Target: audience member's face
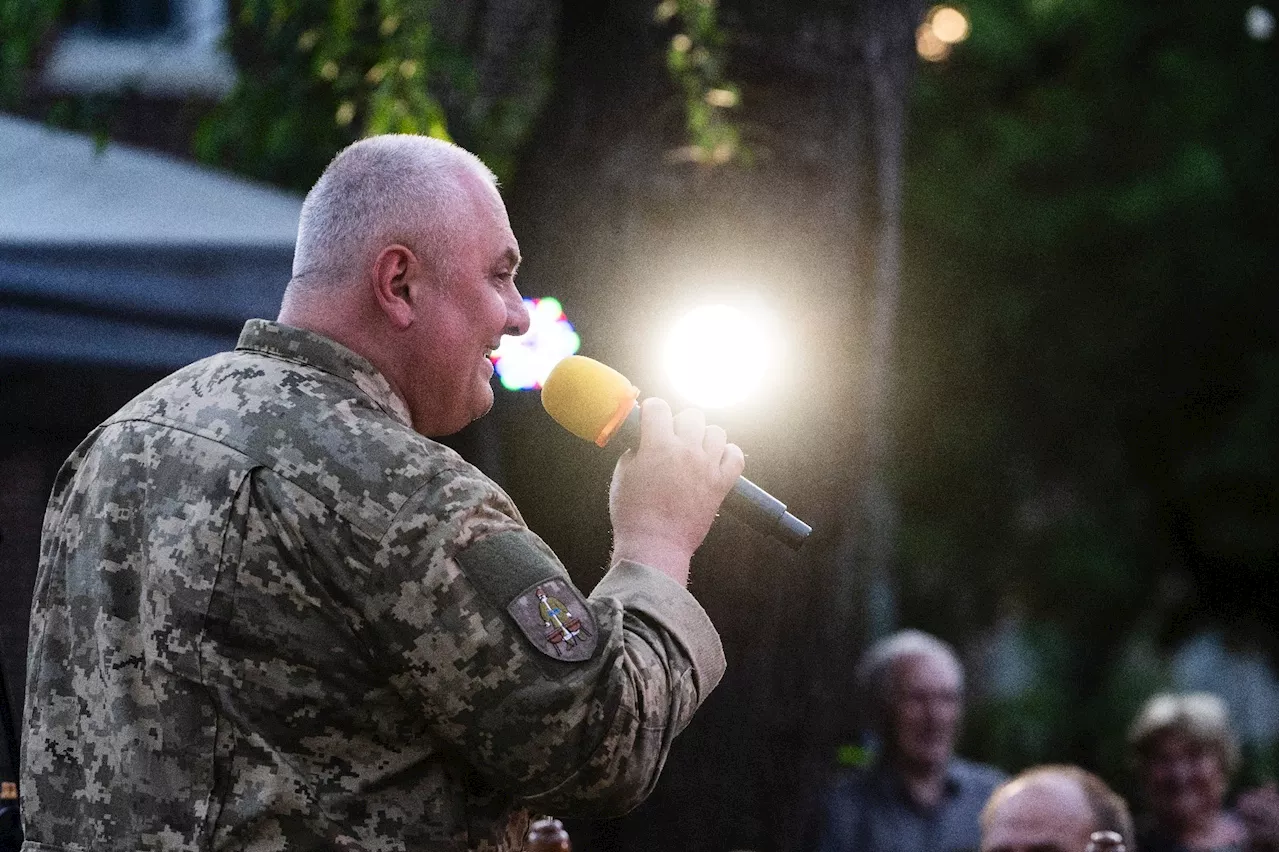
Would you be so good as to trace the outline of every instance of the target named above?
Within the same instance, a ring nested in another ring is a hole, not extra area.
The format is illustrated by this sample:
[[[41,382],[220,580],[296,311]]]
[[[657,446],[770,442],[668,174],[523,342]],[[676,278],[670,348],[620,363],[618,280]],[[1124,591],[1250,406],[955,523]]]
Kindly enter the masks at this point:
[[[1073,780],[1056,775],[1050,775],[1017,782],[1001,791],[998,805],[983,829],[981,852],[1085,852],[1094,828],[1094,819],[1084,794]]]
[[[1175,730],[1159,736],[1152,742],[1141,764],[1143,783],[1149,807],[1162,823],[1179,828],[1211,815],[1221,806],[1228,784],[1225,769],[1215,749],[1196,742]]]
[[[894,760],[912,767],[935,767],[946,762],[952,753],[961,711],[961,686],[959,672],[945,659],[933,654],[906,656],[895,663],[891,672],[890,712],[889,729]]]
[[[412,378],[414,386],[410,403],[415,428],[427,435],[452,434],[487,412],[493,404],[491,352],[509,327],[525,333],[530,320],[514,281],[520,252],[497,190],[468,175],[472,205],[459,213],[460,223],[451,265],[440,270],[428,269],[431,279],[422,291],[425,295],[415,337],[420,368]]]

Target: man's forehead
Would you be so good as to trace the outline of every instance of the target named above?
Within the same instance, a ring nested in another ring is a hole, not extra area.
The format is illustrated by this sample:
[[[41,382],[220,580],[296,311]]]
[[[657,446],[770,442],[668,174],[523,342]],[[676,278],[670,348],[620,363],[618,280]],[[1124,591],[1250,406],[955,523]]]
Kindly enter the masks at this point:
[[[1056,774],[1014,782],[1000,793],[1001,797],[983,833],[983,852],[1005,852],[1009,850],[1044,852],[1059,850],[1063,852],[1082,852],[1093,827],[1093,817],[1083,793],[1074,781]]]
[[[892,664],[892,676],[896,685],[903,688],[959,689],[962,677],[957,662],[940,654],[930,653],[915,653],[900,657]]]
[[[483,206],[505,223],[509,220],[504,201],[498,188],[494,183],[480,175],[469,171],[462,180],[469,186],[473,196]]]
[[[470,214],[459,218],[458,228],[464,240],[471,244],[480,255],[476,259],[485,264],[506,265],[513,269],[518,266],[522,258],[518,242],[511,227],[504,205],[494,186],[473,176],[468,185],[470,204]]]
[[[474,191],[484,213],[493,218],[488,220],[493,228],[500,257],[513,267],[519,264],[521,257],[519,245],[511,226],[505,206],[496,186],[484,181],[478,181],[479,185]],[[488,218],[482,214],[481,219]]]
[[[1044,813],[1021,813],[1011,812],[1006,808],[1003,814],[997,813],[984,837],[983,852],[1084,852],[1084,847],[1075,848],[1076,832],[1059,820],[1053,820],[1050,814],[1048,822]]]

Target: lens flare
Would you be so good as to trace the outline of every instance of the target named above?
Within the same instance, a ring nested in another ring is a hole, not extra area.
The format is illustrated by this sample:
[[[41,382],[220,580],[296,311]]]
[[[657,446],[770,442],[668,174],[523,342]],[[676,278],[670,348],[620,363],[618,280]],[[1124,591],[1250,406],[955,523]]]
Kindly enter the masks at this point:
[[[778,347],[773,330],[762,313],[724,304],[699,306],[681,318],[672,329],[664,353],[664,363],[669,377],[677,392],[698,407],[710,409],[727,407],[742,402],[764,386],[776,362]]]
[[[492,352],[491,357],[502,385],[509,390],[531,390],[539,388],[557,362],[577,352],[580,345],[579,337],[566,317],[561,304],[556,298],[525,299],[524,303],[530,315],[530,330],[521,337],[503,336],[499,348]]]

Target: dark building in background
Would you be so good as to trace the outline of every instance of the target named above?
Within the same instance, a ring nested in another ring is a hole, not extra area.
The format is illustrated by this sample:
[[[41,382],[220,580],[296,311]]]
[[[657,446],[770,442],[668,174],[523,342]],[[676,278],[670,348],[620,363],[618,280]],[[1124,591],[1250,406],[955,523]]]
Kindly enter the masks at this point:
[[[0,536],[0,664],[19,728],[30,598],[37,561],[43,508],[59,465],[90,430],[158,377],[194,360],[232,347],[245,318],[274,315],[289,277],[300,198],[158,154],[113,144],[98,153],[91,139],[0,114]]]

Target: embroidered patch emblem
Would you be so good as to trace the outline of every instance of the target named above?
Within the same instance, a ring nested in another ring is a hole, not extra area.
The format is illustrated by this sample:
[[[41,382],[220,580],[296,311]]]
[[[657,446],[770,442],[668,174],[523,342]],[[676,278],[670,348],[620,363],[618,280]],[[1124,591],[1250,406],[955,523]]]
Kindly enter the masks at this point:
[[[591,658],[597,643],[597,629],[591,613],[584,600],[568,581],[557,576],[539,582],[518,595],[508,606],[508,611],[532,644],[550,657],[567,661],[582,661]]]

